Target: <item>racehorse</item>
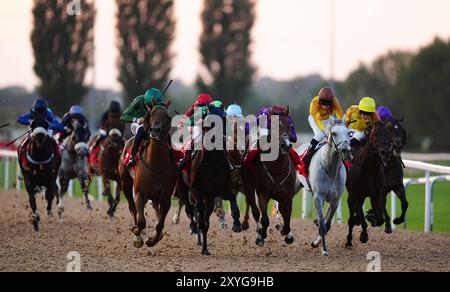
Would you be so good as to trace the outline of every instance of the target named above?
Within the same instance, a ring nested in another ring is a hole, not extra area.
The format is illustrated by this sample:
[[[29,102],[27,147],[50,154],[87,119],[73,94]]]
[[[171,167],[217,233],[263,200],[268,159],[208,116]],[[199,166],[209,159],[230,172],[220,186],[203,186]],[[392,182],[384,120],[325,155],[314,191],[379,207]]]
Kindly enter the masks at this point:
[[[385,208],[384,212],[385,220],[385,232],[388,234],[392,233],[391,219],[387,211],[386,206],[387,201],[386,198],[389,193],[393,191],[401,201],[401,207],[402,211],[401,216],[393,220],[394,225],[399,225],[405,222],[406,214],[409,204],[406,198],[406,193],[403,181],[403,171],[404,165],[401,158],[402,149],[408,144],[407,133],[403,125],[402,120],[394,119],[391,121],[387,121],[386,124],[391,136],[392,143],[392,155],[385,168],[386,185],[384,190],[385,198],[384,204]],[[373,221],[373,212],[369,211],[368,219]]]
[[[68,189],[70,180],[78,178],[81,186],[84,197],[87,210],[91,211],[93,210],[89,196],[89,181],[88,162],[89,148],[87,143],[89,138],[89,132],[87,128],[77,121],[74,121],[73,128],[74,129],[68,138],[63,143],[62,164],[59,172],[60,194],[60,201],[58,207],[59,220],[62,222],[64,210],[64,202],[63,197]]]
[[[177,180],[177,175],[178,169],[170,145],[170,137],[169,133],[172,119],[169,114],[168,110],[170,105],[170,101],[165,104],[154,105],[152,111],[146,114],[145,118],[144,127],[147,131],[149,135],[150,141],[147,147],[141,151],[141,157],[135,168],[135,177],[133,186],[135,195],[137,215],[137,225],[132,228],[134,235],[134,246],[141,249],[144,244],[141,234],[146,227],[146,221],[144,209],[147,202],[151,199],[154,210],[157,216],[157,222],[153,236],[146,241],[147,247],[154,247],[163,237],[163,230],[166,217],[171,206],[171,199]],[[127,199],[132,199],[132,190],[129,189],[131,176],[127,177],[121,174],[124,189],[127,194]],[[122,172],[125,167],[121,166]],[[126,148],[126,152],[130,151]]]
[[[330,231],[333,218],[340,202],[347,178],[347,173],[343,161],[351,161],[352,157],[350,143],[350,136],[347,128],[341,121],[328,125],[326,129],[327,143],[322,146],[313,157],[309,169],[309,179],[315,201],[315,206],[317,221],[319,224],[319,237],[311,243],[313,248],[318,248],[322,243],[322,256],[328,256],[329,254],[325,240],[326,234]],[[324,205],[326,201],[330,205],[324,217]],[[305,145],[301,147],[305,152],[309,145]]]
[[[94,149],[89,158],[89,176],[88,189],[92,182],[93,176],[101,176],[103,184],[105,188],[103,195],[107,197],[109,206],[107,213],[112,220],[117,207],[120,201],[120,195],[122,190],[121,186],[121,182],[118,171],[119,160],[125,145],[125,142],[119,129],[113,129],[109,131],[107,138],[100,142],[98,150]],[[110,181],[116,181],[117,186],[114,199],[112,195]]]
[[[207,256],[211,254],[208,250],[207,237],[210,224],[210,217],[214,210],[216,197],[220,197],[231,202],[231,206],[232,216],[234,221],[232,229],[234,233],[238,233],[242,231],[242,227],[240,221],[239,209],[237,205],[236,198],[233,194],[231,188],[231,172],[227,155],[224,149],[221,150],[217,149],[207,150],[204,143],[202,143],[202,148],[192,160],[190,173],[189,188],[191,192],[191,199],[194,206],[195,220],[198,226],[197,243],[202,246],[202,254]],[[222,133],[215,133],[213,140],[222,138],[223,147],[225,143],[225,138]],[[208,120],[217,120],[218,115],[211,115],[206,118],[206,124],[208,124]],[[206,134],[212,130],[206,126],[202,131]],[[224,118],[222,117],[220,122],[224,123]]]
[[[350,216],[348,221],[349,229],[346,246],[351,248],[353,236],[353,229],[355,225],[359,226],[362,225],[362,231],[360,237],[361,243],[367,243],[369,238],[367,231],[368,226],[364,216],[363,204],[367,197],[371,198],[373,210],[375,215],[371,223],[375,228],[384,224],[384,214],[386,197],[384,192],[386,183],[385,170],[391,155],[391,141],[390,134],[386,126],[383,122],[377,122],[371,131],[368,141],[363,145],[355,148],[353,151],[354,160],[350,168],[346,185],[349,195],[348,200],[348,204]]]
[[[29,195],[29,201],[32,211],[33,227],[36,232],[39,232],[40,215],[37,209],[35,194],[45,188],[45,196],[47,203],[47,216],[53,217],[52,208],[52,204],[55,197],[58,199],[58,193],[57,178],[58,172],[61,162],[58,146],[47,133],[48,123],[44,121],[34,121],[31,126],[32,130],[31,134],[24,140],[23,145],[19,147],[18,151],[19,163],[23,176],[26,189]]]
[[[256,163],[256,174],[253,179],[248,171],[244,171],[244,181],[246,188],[247,199],[251,199],[255,189],[258,197],[259,208],[262,213],[262,228],[257,227],[257,234],[256,245],[263,246],[267,237],[267,230],[270,223],[267,209],[270,198],[279,202],[279,207],[283,220],[284,226],[280,226],[281,235],[285,237],[285,242],[290,245],[294,242],[294,237],[292,233],[290,224],[292,213],[293,198],[300,190],[302,186],[298,178],[296,168],[290,157],[289,152],[292,148],[292,144],[289,140],[290,125],[288,120],[289,112],[288,108],[286,113],[279,116],[279,137],[277,137],[279,146],[278,158],[274,161],[263,161],[260,153]]]

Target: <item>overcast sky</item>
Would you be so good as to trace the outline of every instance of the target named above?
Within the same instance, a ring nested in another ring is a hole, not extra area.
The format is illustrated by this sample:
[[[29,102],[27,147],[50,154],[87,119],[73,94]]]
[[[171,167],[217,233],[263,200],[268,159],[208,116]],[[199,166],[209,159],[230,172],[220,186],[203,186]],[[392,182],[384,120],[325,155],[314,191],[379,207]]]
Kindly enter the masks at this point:
[[[421,46],[428,44],[437,36],[444,38],[450,38],[450,1],[446,0],[335,0],[337,4],[336,39],[336,77],[342,79],[361,62],[369,62],[379,55],[391,49],[401,49],[416,50]],[[258,66],[258,77],[269,76],[276,79],[288,79],[313,73],[320,73],[326,77],[330,76],[331,4],[333,0],[257,0],[257,19],[253,33],[253,62]],[[33,71],[33,55],[29,40],[32,27],[31,9],[33,0],[12,1],[8,0],[0,0],[0,86],[20,85],[31,89],[38,83]],[[176,5],[177,27],[176,39],[173,49],[176,56],[171,77],[180,79],[190,84],[195,78],[199,67],[198,41],[201,30],[200,16],[203,0],[175,0]],[[115,0],[97,0],[98,15],[96,29],[96,41],[97,87],[119,89],[116,66],[115,17]]]

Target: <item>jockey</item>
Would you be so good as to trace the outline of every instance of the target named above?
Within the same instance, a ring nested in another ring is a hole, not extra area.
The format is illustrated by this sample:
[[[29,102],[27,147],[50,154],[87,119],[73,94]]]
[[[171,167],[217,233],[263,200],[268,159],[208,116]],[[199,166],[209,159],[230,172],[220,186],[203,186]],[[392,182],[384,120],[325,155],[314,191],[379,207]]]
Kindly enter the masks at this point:
[[[197,108],[199,108],[206,107],[212,103],[213,103],[213,100],[211,96],[207,94],[203,93],[197,97],[197,98],[194,104],[186,111],[185,116],[189,118],[190,118],[194,115],[196,107]]]
[[[264,108],[260,109],[256,115],[257,119],[257,123],[260,128],[259,131],[260,135],[268,135],[269,129],[261,129],[261,127],[266,125],[260,125],[259,122],[261,117],[264,116],[277,115],[281,115],[287,111],[286,107],[278,106],[274,106],[271,108]],[[255,164],[255,160],[257,156],[261,151],[258,146],[257,149],[250,149],[245,158],[244,159],[244,164],[248,167],[254,172],[256,172]],[[290,126],[289,141],[292,143],[296,143],[298,141],[294,123],[291,117],[289,115],[288,120]],[[294,163],[297,167],[299,163],[298,155],[293,148],[290,151],[290,155]],[[270,129],[270,124],[268,119],[268,126]]]
[[[392,121],[394,120],[394,116],[390,109],[388,107],[382,106],[377,109],[377,113],[382,121]]]
[[[226,111],[227,116],[229,116],[239,118],[243,118],[243,113],[242,109],[239,105],[235,104],[233,104],[228,107]]]
[[[317,145],[325,139],[325,135],[324,131],[327,125],[332,122],[336,119],[343,119],[343,111],[341,106],[339,102],[332,89],[328,88],[322,88],[317,96],[313,98],[310,107],[310,115],[308,121],[314,133],[314,137],[311,141],[310,146],[308,150],[303,159],[306,169],[308,169],[309,165],[314,154],[316,149]]]
[[[83,115],[83,110],[80,106],[76,105],[75,105],[70,108],[69,112],[64,115],[62,121],[62,126],[63,124],[65,130],[62,135],[58,139],[60,143],[66,138],[70,135],[73,130],[73,125],[75,121],[79,122],[82,126],[86,128],[88,132],[88,139],[90,138],[90,134],[89,125],[87,118]]]
[[[122,133],[124,132],[125,128],[123,123],[120,118],[122,115],[121,104],[115,100],[110,103],[109,109],[105,112],[103,114],[100,121],[100,129],[99,134],[96,138],[94,143],[92,145],[91,150],[95,149],[99,144],[102,141],[106,138],[110,130],[117,127],[118,124],[121,127],[117,129]]]
[[[49,124],[49,136],[51,136],[51,130],[57,131],[61,131],[65,128],[58,122],[53,113],[48,107],[48,105],[46,101],[42,99],[37,99],[33,104],[32,108],[31,108],[30,112],[20,116],[16,121],[22,125],[31,126],[33,121],[38,120],[43,121],[47,121]]]
[[[52,131],[63,131],[64,127],[58,122],[53,113],[48,107],[48,105],[46,101],[42,99],[37,99],[33,104],[31,111],[23,115],[18,118],[17,122],[23,125],[30,126],[33,131],[33,121],[44,121],[48,122],[49,128],[45,130],[47,130],[49,137],[51,137],[50,141],[52,141],[54,145],[55,150],[54,150],[56,158],[60,161],[61,154],[59,147],[55,141],[52,136]],[[20,148],[22,153],[25,148],[28,141],[28,135],[22,143]]]
[[[137,128],[135,135],[135,139],[133,143],[131,157],[129,161],[127,166],[131,168],[135,166],[137,162],[136,160],[136,156],[139,150],[141,143],[145,139],[147,131],[144,126],[144,118],[146,114],[152,110],[153,105],[161,104],[163,99],[161,92],[155,88],[150,89],[143,95],[136,97],[129,107],[125,111],[121,117],[121,121],[128,123],[132,123],[132,128]]]
[[[375,122],[381,121],[380,116],[376,112],[376,103],[374,99],[369,97],[365,97],[360,102],[359,106],[353,106],[348,109],[346,115],[346,126],[349,127],[352,136],[351,143],[352,148],[364,141],[367,135],[365,132],[372,127]]]

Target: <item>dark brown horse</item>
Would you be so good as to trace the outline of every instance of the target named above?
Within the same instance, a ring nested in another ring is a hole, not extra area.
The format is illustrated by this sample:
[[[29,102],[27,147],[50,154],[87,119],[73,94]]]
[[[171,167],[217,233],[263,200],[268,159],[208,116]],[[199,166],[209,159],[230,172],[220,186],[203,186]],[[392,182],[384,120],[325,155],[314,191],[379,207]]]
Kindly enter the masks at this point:
[[[171,199],[177,179],[177,168],[175,160],[170,147],[170,137],[169,133],[172,119],[169,114],[168,110],[170,102],[165,105],[155,105],[152,111],[146,115],[145,119],[144,126],[149,135],[150,141],[148,146],[142,152],[141,157],[135,169],[135,177],[133,185],[135,196],[135,207],[130,202],[130,208],[135,218],[137,209],[137,224],[132,229],[135,236],[134,241],[135,248],[141,248],[144,244],[141,234],[146,227],[145,208],[146,203],[151,199],[154,210],[157,216],[157,222],[153,236],[146,241],[147,246],[152,247],[156,245],[163,237],[163,230],[166,217],[171,206]],[[130,174],[126,175],[123,165],[120,167],[121,175],[124,192],[129,201],[132,197],[132,189],[129,188],[133,181]]]
[[[252,195],[255,189],[258,197],[259,208],[262,213],[262,220],[261,218],[262,228],[257,228],[257,234],[256,245],[263,246],[267,237],[267,231],[270,224],[268,213],[268,205],[271,198],[279,202],[279,210],[282,216],[284,225],[280,227],[281,235],[285,237],[286,244],[292,244],[294,240],[290,225],[292,213],[293,198],[300,190],[302,186],[298,178],[296,168],[290,157],[289,152],[293,147],[289,139],[290,126],[288,121],[289,111],[288,109],[285,115],[279,116],[279,135],[274,142],[279,144],[279,149],[277,157],[274,161],[263,161],[260,153],[256,163],[256,174],[253,178],[248,171],[244,171],[244,180],[246,188],[247,199],[251,200]],[[271,118],[272,122],[272,129],[269,135],[270,137],[275,126],[273,123],[273,118]]]
[[[202,245],[202,255],[209,255],[207,240],[207,234],[209,230],[210,222],[210,217],[214,210],[216,197],[221,197],[222,199],[230,201],[231,205],[232,216],[234,221],[232,231],[238,233],[242,231],[239,209],[237,205],[236,199],[231,189],[231,172],[227,155],[225,149],[225,141],[223,133],[215,133],[213,139],[223,139],[222,150],[218,149],[207,150],[204,143],[202,143],[202,148],[192,160],[190,173],[189,188],[191,191],[191,199],[194,206],[194,211],[199,231],[197,235],[198,245]],[[223,117],[219,119],[217,115],[210,115],[207,119],[214,117],[215,121],[219,120],[224,123]],[[212,129],[208,128],[204,128],[204,133],[211,134],[211,130],[218,130],[214,126]]]
[[[349,229],[346,246],[348,247],[352,246],[353,232],[354,226],[362,226],[362,231],[360,237],[361,243],[367,243],[369,238],[367,231],[368,226],[364,214],[363,206],[366,198],[370,198],[373,203],[374,220],[371,222],[374,227],[380,226],[384,224],[384,214],[386,197],[384,192],[386,184],[385,169],[391,155],[391,140],[389,132],[386,126],[383,122],[377,122],[371,131],[368,141],[363,145],[353,150],[354,160],[349,172],[346,185],[349,194],[348,199],[348,204],[350,216],[348,221]]]
[[[119,160],[125,145],[125,141],[122,137],[122,133],[117,129],[113,129],[109,131],[107,138],[100,142],[98,151],[96,154],[92,153],[89,162],[89,175],[90,177],[88,187],[88,189],[94,176],[98,176],[102,177],[102,181],[105,189],[103,196],[107,197],[109,206],[107,213],[111,219],[114,218],[114,214],[120,201],[120,195],[122,190],[120,177],[118,171]],[[117,186],[114,199],[112,195],[111,185],[110,181],[116,181]]]
[[[403,182],[404,175],[403,171],[404,165],[401,158],[402,149],[408,144],[407,134],[406,130],[402,123],[402,120],[394,119],[394,120],[386,122],[391,138],[392,144],[392,155],[385,168],[385,175],[386,183],[384,191],[385,197],[391,192],[394,192],[400,200],[402,212],[400,216],[392,221],[395,225],[399,225],[405,222],[406,214],[409,204],[406,198],[406,191]],[[384,200],[385,208],[384,212],[385,222],[385,232],[388,234],[392,233],[391,219],[386,208],[387,199]],[[374,216],[372,209],[367,217],[370,222],[374,220],[373,216]]]
[[[33,223],[33,227],[36,232],[39,232],[39,228],[40,216],[37,207],[35,195],[45,187],[45,196],[47,203],[47,215],[53,217],[52,208],[52,204],[55,196],[59,202],[59,190],[57,184],[57,177],[61,161],[60,154],[55,141],[47,135],[48,123],[44,121],[40,122],[32,122],[32,132],[26,139],[23,144],[18,150],[19,163],[23,176],[26,189],[29,195],[29,201],[32,212]]]

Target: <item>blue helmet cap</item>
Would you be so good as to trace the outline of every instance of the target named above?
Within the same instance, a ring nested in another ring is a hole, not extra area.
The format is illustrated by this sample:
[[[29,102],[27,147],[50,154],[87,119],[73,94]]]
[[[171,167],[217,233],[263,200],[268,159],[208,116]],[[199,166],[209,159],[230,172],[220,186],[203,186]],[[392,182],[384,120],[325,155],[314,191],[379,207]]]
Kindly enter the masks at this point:
[[[70,109],[69,114],[72,115],[79,115],[83,114],[83,111],[81,107],[77,105],[70,107]]]
[[[226,111],[228,116],[241,117],[243,117],[242,110],[242,109],[239,105],[233,104],[228,107],[227,111]]]
[[[48,107],[48,105],[46,101],[42,99],[38,99],[33,103],[32,110],[34,112],[43,112],[47,111]]]

